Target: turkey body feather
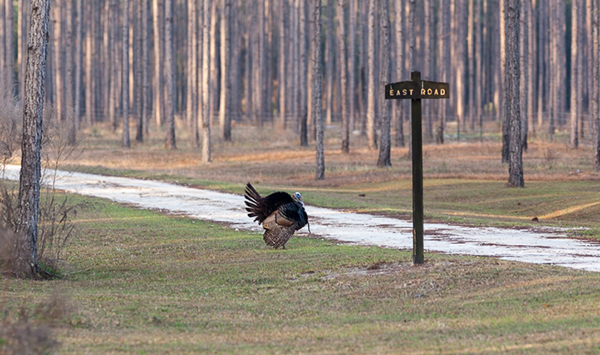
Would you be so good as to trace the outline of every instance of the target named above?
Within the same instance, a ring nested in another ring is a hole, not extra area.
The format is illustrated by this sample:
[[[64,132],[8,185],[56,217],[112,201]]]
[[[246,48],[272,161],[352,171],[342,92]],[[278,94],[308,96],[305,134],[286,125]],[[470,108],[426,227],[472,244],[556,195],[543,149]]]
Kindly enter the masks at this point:
[[[276,192],[264,197],[261,196],[250,183],[246,183],[245,198],[246,209],[250,218],[262,225],[265,230],[263,237],[266,244],[275,248],[281,247],[285,250],[285,245],[295,232],[308,224],[308,217],[304,208],[304,203],[300,194],[296,192],[293,197],[289,194],[285,192]]]

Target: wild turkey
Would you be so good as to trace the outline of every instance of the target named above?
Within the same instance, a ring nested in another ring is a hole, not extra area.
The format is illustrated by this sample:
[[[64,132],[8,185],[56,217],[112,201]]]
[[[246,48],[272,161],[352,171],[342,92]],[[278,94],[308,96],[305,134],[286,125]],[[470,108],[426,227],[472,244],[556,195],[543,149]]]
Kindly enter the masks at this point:
[[[245,193],[245,203],[247,207],[248,216],[264,226],[265,231],[263,237],[266,244],[277,249],[281,247],[285,250],[285,245],[295,232],[308,224],[308,219],[301,194],[296,191],[293,196],[285,192],[276,192],[262,198],[260,195],[250,183],[247,183]]]

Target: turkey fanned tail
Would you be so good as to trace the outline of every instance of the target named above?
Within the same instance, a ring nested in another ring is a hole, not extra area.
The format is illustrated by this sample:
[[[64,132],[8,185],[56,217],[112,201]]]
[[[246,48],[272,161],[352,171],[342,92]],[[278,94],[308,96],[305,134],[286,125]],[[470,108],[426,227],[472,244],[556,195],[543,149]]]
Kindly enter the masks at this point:
[[[300,229],[308,223],[308,218],[303,206],[300,194],[296,193],[299,202],[284,192],[275,192],[265,197],[261,197],[251,184],[247,183],[245,193],[245,203],[247,207],[248,216],[263,226],[265,230],[263,238],[266,244],[277,249],[281,246],[284,250],[287,242],[293,235],[295,231]]]

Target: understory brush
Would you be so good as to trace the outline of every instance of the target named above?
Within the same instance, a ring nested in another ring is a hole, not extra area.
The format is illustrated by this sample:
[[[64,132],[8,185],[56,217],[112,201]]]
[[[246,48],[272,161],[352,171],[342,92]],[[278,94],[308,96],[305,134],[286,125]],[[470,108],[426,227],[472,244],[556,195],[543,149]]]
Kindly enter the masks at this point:
[[[24,274],[18,267],[21,253],[28,252],[23,247],[24,239],[20,229],[19,200],[19,184],[8,180],[6,174],[6,166],[19,160],[22,132],[22,116],[21,105],[7,88],[7,80],[0,80],[0,281],[6,282],[6,287],[0,295],[0,354],[51,354],[58,344],[51,332],[51,328],[68,313],[64,297],[57,294],[32,308],[31,300],[25,298],[21,307],[12,308],[5,303],[11,280]],[[64,265],[66,245],[75,234],[75,227],[72,220],[81,206],[72,203],[72,198],[64,192],[58,191],[55,187],[59,162],[66,160],[76,151],[76,145],[68,145],[66,138],[66,131],[58,118],[58,112],[46,103],[44,111],[43,149],[41,157],[43,170],[40,191],[37,248],[37,260],[42,272],[38,277],[51,278],[61,278]]]

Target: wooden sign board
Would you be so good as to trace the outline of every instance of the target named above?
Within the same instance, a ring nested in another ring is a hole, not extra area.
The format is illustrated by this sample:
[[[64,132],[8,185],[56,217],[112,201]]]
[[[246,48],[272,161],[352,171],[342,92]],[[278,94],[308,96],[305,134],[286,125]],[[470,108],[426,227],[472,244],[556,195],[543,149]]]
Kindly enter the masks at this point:
[[[430,81],[403,81],[405,82],[392,83],[385,86],[385,91],[386,99],[442,99],[449,98],[449,83],[436,82]]]

